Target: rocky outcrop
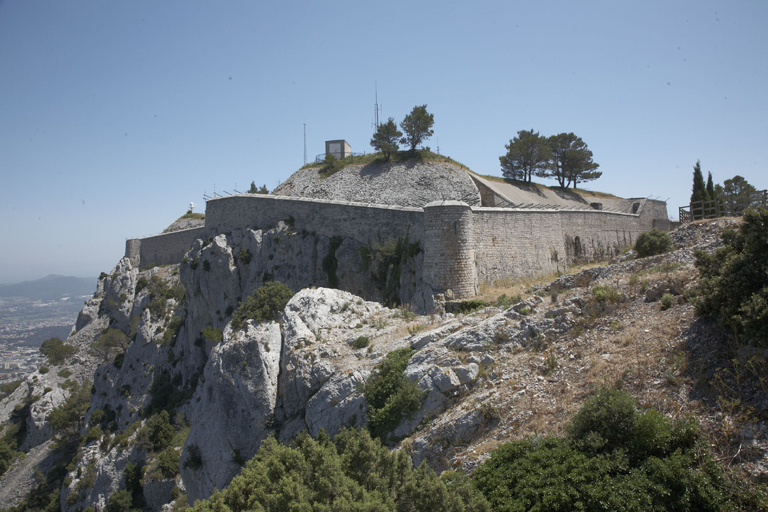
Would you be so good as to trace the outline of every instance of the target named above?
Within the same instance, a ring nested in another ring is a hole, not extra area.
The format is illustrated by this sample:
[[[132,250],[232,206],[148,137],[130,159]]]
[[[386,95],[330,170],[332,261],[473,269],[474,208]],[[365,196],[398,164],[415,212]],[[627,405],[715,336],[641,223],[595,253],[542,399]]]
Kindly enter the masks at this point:
[[[324,179],[318,172],[319,167],[304,168],[295,173],[273,191],[273,194],[367,203],[422,207],[431,202],[443,200],[457,200],[473,206],[481,206],[480,193],[472,180],[463,168],[453,163],[434,161],[413,160],[400,163],[375,163],[364,165],[350,165]]]
[[[224,487],[240,470],[238,460],[249,460],[274,427],[274,410],[276,398],[281,346],[280,325],[274,322],[256,325],[249,321],[243,330],[233,332],[229,327],[224,334],[224,341],[213,349],[204,371],[204,384],[199,387],[191,417],[192,427],[186,442],[186,450],[180,459],[189,460],[190,450],[194,450],[203,461],[198,469],[188,464],[182,464],[181,471],[189,496],[193,499],[209,496],[215,489]]]

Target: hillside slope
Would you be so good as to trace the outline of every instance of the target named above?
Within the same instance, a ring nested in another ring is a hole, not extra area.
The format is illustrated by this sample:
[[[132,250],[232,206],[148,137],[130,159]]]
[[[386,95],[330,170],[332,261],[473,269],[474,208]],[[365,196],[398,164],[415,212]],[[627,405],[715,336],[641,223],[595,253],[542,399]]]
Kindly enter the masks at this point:
[[[100,281],[98,290],[78,322],[77,352],[69,362],[81,361],[108,326],[133,339],[117,359],[104,362],[95,370],[90,402],[83,418],[74,414],[74,433],[82,435],[76,456],[59,481],[61,510],[104,506],[119,489],[126,489],[149,510],[160,510],[165,504],[202,498],[226,485],[269,434],[285,442],[304,429],[315,435],[322,429],[332,435],[346,425],[375,427],[391,444],[404,448],[416,464],[424,460],[437,471],[449,468],[474,469],[500,443],[529,436],[557,434],[598,384],[625,388],[642,407],[655,407],[671,418],[690,413],[700,418],[712,449],[722,460],[762,481],[768,476],[768,401],[758,379],[749,379],[733,361],[759,353],[733,353],[726,334],[709,320],[695,317],[688,299],[694,292],[698,274],[692,266],[694,247],[710,251],[719,245],[719,230],[733,220],[720,220],[710,223],[685,226],[672,235],[679,249],[669,254],[591,268],[527,289],[519,299],[468,314],[435,313],[426,317],[363,300],[347,292],[323,288],[302,290],[293,297],[276,321],[233,328],[230,319],[235,305],[251,292],[244,255],[227,237],[196,245],[183,265],[138,271],[125,259]],[[365,385],[395,352],[406,358],[403,373],[420,391],[420,405],[408,415],[387,418],[378,412],[374,426]],[[31,405],[36,413],[24,417],[29,433],[23,449],[30,450],[51,438],[49,397],[56,397],[56,408],[73,392],[49,372],[31,377],[28,391],[15,393],[1,402],[8,419],[15,406]],[[30,471],[31,458],[17,461],[0,482],[0,490]]]
[[[272,192],[273,194],[366,203],[385,204],[421,207],[433,201],[446,200],[459,200],[473,206],[480,206],[480,196],[477,189],[465,171],[460,166],[447,162],[424,160],[410,160],[405,162],[391,163],[374,163],[363,165],[350,165],[326,178],[322,177],[318,167],[307,167],[296,172]]]

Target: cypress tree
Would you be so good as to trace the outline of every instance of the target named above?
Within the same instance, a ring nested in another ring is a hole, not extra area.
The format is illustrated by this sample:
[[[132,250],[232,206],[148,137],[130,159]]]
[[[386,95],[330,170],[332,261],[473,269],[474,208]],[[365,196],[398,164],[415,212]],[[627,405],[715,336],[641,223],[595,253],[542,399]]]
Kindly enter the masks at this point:
[[[711,172],[708,172],[708,177],[706,187],[706,192],[707,198],[708,200],[712,200],[716,199],[716,196],[715,189]]]
[[[707,192],[706,187],[701,169],[700,163],[701,162],[697,160],[696,164],[694,165],[692,194],[690,199],[691,203],[706,200],[707,198]]]

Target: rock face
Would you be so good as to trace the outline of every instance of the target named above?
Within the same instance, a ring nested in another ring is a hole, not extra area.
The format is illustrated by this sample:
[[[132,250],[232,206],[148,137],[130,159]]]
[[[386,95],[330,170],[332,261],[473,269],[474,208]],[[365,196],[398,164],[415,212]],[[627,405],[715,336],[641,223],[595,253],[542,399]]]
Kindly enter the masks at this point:
[[[318,172],[318,168],[308,168],[299,170],[274,190],[274,194],[367,203],[422,207],[433,201],[448,200],[458,200],[477,207],[481,204],[480,193],[467,173],[459,166],[446,162],[414,160],[402,163],[376,163],[365,165],[349,166],[326,178],[322,178]]]
[[[245,329],[235,332],[228,328],[224,335],[224,341],[213,349],[204,371],[204,382],[198,389],[195,407],[191,414],[192,426],[186,442],[187,453],[182,456],[182,460],[187,460],[190,448],[199,454],[203,462],[202,467],[196,470],[188,465],[181,467],[189,496],[194,499],[211,495],[214,489],[224,487],[240,470],[237,459],[249,460],[272,429],[278,377],[281,345],[280,325],[274,322],[258,325],[248,322]]]

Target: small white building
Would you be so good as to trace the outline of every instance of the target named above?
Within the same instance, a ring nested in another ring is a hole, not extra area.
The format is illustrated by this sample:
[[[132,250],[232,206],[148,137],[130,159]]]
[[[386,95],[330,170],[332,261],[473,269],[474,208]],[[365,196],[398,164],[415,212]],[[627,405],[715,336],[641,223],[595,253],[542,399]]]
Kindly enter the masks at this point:
[[[344,140],[332,140],[325,142],[325,150],[326,154],[331,154],[337,159],[342,159],[352,155],[351,146]]]

